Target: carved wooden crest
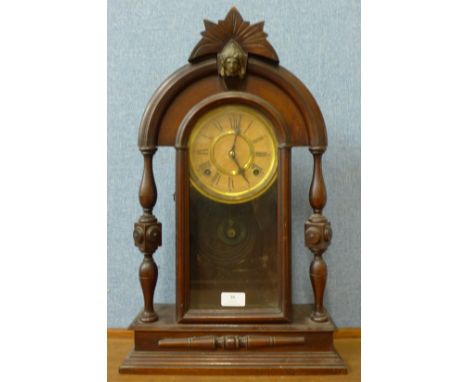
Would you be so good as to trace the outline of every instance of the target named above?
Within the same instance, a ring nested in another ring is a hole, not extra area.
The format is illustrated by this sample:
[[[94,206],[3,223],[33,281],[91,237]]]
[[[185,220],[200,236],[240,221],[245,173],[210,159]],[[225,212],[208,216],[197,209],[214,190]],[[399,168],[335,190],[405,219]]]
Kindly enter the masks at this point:
[[[244,21],[241,15],[235,7],[232,7],[226,16],[224,20],[219,20],[218,25],[208,20],[204,20],[205,31],[201,32],[202,38],[194,48],[188,60],[192,63],[211,55],[215,55],[221,52],[225,46],[230,40],[234,40],[247,54],[252,54],[269,60],[276,64],[279,64],[279,59],[274,49],[267,40],[267,34],[263,30],[264,23],[263,21],[250,25],[250,22]]]

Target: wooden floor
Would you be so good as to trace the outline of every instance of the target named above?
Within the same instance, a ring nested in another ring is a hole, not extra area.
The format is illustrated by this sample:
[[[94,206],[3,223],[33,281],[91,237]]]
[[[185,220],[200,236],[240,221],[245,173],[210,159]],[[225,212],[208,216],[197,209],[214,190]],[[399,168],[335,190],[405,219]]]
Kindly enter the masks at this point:
[[[320,382],[351,381],[353,382],[361,380],[361,373],[360,369],[361,365],[360,355],[361,351],[361,344],[360,337],[354,333],[350,332],[338,332],[335,341],[335,347],[347,364],[350,372],[346,375],[314,376],[277,376],[273,377],[269,376],[202,376],[168,376],[122,375],[118,373],[119,366],[131,349],[133,345],[133,341],[132,332],[123,330],[108,330],[108,381],[114,382],[123,381],[149,381],[188,382],[194,381],[213,382],[230,382],[239,381],[262,382],[279,381],[283,382],[290,381],[301,382],[309,381]]]

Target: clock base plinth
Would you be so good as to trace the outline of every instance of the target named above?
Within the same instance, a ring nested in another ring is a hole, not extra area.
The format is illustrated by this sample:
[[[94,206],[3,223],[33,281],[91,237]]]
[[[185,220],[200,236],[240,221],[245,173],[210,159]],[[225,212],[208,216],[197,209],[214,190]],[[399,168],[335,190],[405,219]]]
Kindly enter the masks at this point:
[[[158,321],[151,323],[142,323],[137,316],[129,328],[135,331],[135,347],[120,366],[119,373],[138,374],[269,374],[347,374],[347,366],[333,347],[333,334],[335,327],[331,320],[321,323],[310,320],[311,305],[294,305],[291,323],[263,324],[178,324],[175,319],[175,305],[156,305],[155,309],[159,317]]]

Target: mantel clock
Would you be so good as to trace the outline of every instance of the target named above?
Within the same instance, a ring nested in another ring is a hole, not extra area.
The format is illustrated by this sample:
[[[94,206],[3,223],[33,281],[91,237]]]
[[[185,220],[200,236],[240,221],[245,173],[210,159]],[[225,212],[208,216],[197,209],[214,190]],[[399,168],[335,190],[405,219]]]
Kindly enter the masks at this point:
[[[315,99],[296,77],[280,66],[277,54],[268,41],[262,22],[251,25],[243,19],[236,9],[232,7],[225,19],[215,23],[205,20],[205,31],[189,57],[189,63],[170,76],[153,95],[144,113],[140,127],[138,144],[145,160],[139,196],[143,214],[134,226],[134,241],[144,255],[139,274],[145,306],[130,326],[135,333],[135,347],[119,369],[123,373],[189,373],[219,374],[228,373],[283,374],[346,373],[346,366],[333,347],[334,324],[322,303],[328,270],[322,256],[331,241],[332,233],[329,221],[321,214],[327,199],[320,161],[327,144],[325,124]],[[176,237],[164,239],[176,241],[176,304],[153,304],[158,272],[153,255],[162,242],[162,226],[152,213],[158,197],[153,174],[152,158],[159,146],[173,146],[176,150]],[[292,146],[308,146],[313,157],[312,176],[309,198],[312,214],[305,224],[305,244],[313,254],[309,273],[314,297],[314,305],[296,305],[291,302],[291,151]]]

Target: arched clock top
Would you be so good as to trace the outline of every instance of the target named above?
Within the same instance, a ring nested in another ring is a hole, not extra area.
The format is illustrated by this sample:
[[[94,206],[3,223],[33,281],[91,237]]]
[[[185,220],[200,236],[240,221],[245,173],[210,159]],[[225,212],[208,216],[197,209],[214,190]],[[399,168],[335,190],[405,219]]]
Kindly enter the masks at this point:
[[[152,150],[159,146],[176,146],[176,138],[179,127],[186,115],[193,107],[209,97],[234,90],[243,92],[262,99],[268,103],[282,115],[290,138],[290,146],[308,146],[318,152],[323,152],[328,144],[325,124],[321,111],[312,95],[301,81],[287,70],[279,65],[278,55],[267,39],[268,34],[263,31],[264,22],[258,22],[251,25],[249,21],[244,21],[238,10],[233,6],[224,19],[215,23],[204,19],[205,30],[201,33],[202,37],[192,51],[188,60],[190,64],[181,68],[169,77],[154,93],[145,110],[140,126],[138,143],[141,151]]]
[[[200,62],[182,67],[167,79],[156,91],[151,98],[146,108],[140,125],[138,143],[140,150],[154,149],[159,146],[175,146],[177,132],[182,121],[190,110],[196,105],[208,97],[230,91],[223,80],[218,74],[217,62],[215,58],[209,58]],[[278,65],[273,65],[255,57],[249,57],[245,77],[237,90],[251,94],[262,99],[273,106],[282,115],[289,133],[291,146],[308,146],[324,152],[327,145],[327,135],[324,120],[319,107],[312,95],[301,81],[286,69]]]

